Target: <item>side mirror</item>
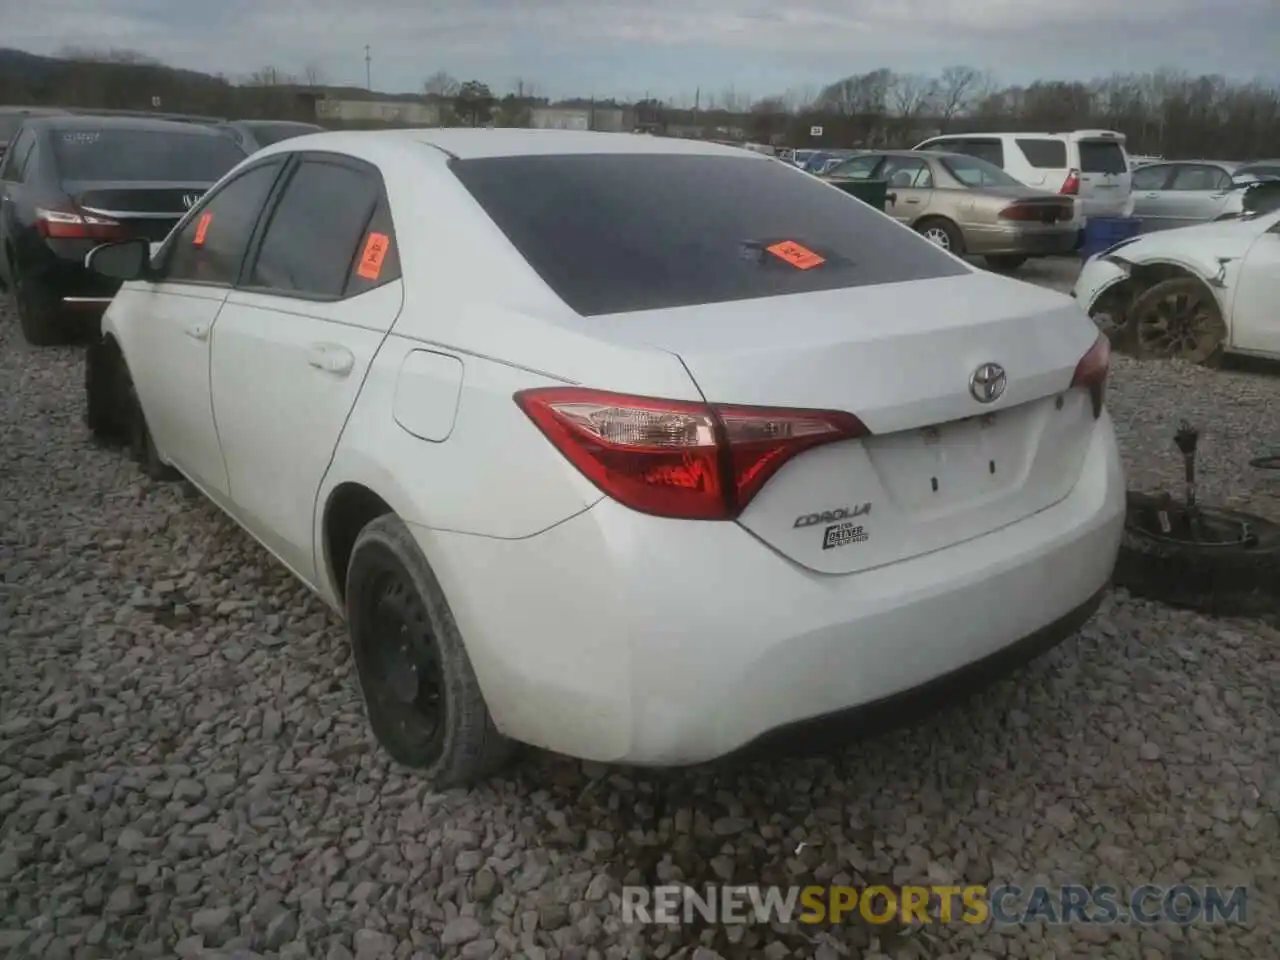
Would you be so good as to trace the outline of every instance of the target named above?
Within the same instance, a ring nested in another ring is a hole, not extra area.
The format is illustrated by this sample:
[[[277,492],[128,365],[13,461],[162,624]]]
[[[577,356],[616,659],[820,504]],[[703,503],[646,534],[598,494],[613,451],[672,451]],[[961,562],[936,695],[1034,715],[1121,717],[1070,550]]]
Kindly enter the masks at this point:
[[[150,273],[151,253],[151,245],[144,237],[99,245],[85,256],[85,267],[103,276],[124,281],[143,279]]]

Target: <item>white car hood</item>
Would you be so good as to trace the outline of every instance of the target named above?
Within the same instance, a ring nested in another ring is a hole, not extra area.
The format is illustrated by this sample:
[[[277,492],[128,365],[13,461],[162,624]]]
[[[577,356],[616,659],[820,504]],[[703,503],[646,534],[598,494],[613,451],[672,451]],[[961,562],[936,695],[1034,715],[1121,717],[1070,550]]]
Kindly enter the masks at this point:
[[[1229,257],[1242,256],[1257,237],[1268,229],[1277,220],[1273,214],[1248,220],[1232,220],[1196,225],[1146,234],[1116,251],[1116,256],[1126,260],[1176,259]]]

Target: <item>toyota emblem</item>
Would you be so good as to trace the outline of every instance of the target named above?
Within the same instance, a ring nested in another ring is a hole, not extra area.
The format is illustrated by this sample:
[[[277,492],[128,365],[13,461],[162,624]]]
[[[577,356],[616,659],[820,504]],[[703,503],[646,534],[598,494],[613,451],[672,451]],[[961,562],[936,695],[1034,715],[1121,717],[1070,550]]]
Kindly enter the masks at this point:
[[[1007,374],[1003,367],[998,364],[989,362],[983,364],[976,369],[971,376],[969,386],[971,395],[980,403],[991,403],[1001,397],[1005,390],[1007,383]]]

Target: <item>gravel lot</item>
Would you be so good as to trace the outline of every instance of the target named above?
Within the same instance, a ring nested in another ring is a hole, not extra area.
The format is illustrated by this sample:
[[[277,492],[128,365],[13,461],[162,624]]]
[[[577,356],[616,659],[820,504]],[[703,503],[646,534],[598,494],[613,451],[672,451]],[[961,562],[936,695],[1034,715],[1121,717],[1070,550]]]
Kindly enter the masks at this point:
[[[120,454],[88,447],[82,425],[81,351],[27,349],[11,315],[0,309],[0,848],[0,956],[103,958],[182,956],[557,958],[967,958],[1277,958],[1280,661],[1275,631],[1247,622],[1214,621],[1114,595],[1083,633],[1012,678],[913,726],[824,755],[661,773],[606,769],[532,752],[507,778],[475,791],[438,794],[384,760],[367,733],[340,624],[231,522],[180,486],[147,484]],[[1192,928],[935,926],[904,931],[849,922],[836,927],[623,928],[616,894],[621,883],[712,882],[972,882],[1250,885],[1248,925]],[[1136,486],[1179,477],[1170,439],[1176,415],[1189,414],[1204,428],[1204,491],[1280,517],[1276,496],[1244,462],[1280,435],[1280,381],[1256,375],[1137,365],[1119,358],[1110,397]]]

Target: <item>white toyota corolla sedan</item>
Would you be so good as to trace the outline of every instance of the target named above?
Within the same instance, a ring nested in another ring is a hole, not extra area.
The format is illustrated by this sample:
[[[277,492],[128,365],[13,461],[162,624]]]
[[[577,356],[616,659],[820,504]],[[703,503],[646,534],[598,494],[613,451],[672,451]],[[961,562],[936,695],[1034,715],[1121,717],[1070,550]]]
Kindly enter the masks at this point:
[[[598,761],[671,765],[714,759],[783,726],[912,693],[1030,653],[1070,635],[1098,605],[1118,553],[1125,485],[1105,398],[1109,345],[1069,297],[975,269],[839,189],[747,150],[648,136],[521,130],[409,130],[305,135],[255,153],[208,192],[153,255],[143,240],[98,247],[89,265],[124,282],[86,362],[87,421],[97,437],[128,443],[150,476],[184,475],[347,619],[367,715],[383,748],[442,783],[469,783],[495,769],[515,740]]]

